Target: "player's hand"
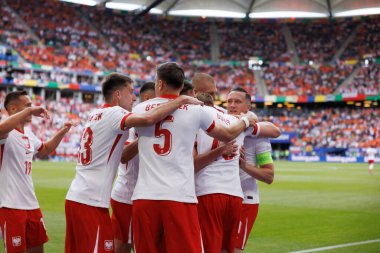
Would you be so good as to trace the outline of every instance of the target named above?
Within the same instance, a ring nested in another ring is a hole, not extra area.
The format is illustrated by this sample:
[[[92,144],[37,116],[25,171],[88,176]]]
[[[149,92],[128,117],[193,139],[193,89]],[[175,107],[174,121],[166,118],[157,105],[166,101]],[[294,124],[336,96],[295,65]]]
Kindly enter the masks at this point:
[[[75,123],[71,121],[67,121],[69,122],[65,122],[63,128],[64,130],[65,128],[66,132],[70,132],[69,131],[71,128],[72,127],[74,126],[75,128],[78,124],[79,123]]]
[[[40,106],[35,106],[37,107],[31,107],[31,115],[33,116],[49,119],[50,117],[48,111],[44,108]]]
[[[204,105],[204,103],[196,98],[190,96],[182,95],[179,97],[181,100],[182,104],[187,104],[200,105]]]
[[[223,156],[232,157],[236,156],[238,151],[238,145],[235,140],[232,140],[232,141],[224,143],[224,148],[222,154]]]
[[[254,125],[259,121],[257,115],[254,113],[250,111],[248,112],[244,115],[242,116],[246,116],[248,119],[251,127],[252,126]]]

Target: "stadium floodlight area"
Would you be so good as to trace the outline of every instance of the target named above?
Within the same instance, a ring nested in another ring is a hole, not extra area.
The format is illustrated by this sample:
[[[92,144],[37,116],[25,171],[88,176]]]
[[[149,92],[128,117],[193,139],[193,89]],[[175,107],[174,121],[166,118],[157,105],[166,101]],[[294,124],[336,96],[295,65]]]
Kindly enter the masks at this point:
[[[90,6],[94,6],[97,5],[98,2],[94,0],[60,0],[60,1],[73,3],[78,4],[86,5]]]
[[[216,17],[235,18],[243,18],[246,16],[245,13],[240,12],[236,12],[219,10],[196,9],[195,9],[191,10],[174,10],[169,12],[169,15],[178,16],[186,16],[205,17]]]
[[[343,17],[354,16],[371,15],[375,15],[380,14],[380,7],[376,8],[367,8],[351,10],[347,11],[339,12],[334,14],[335,17]]]
[[[142,5],[136,4],[127,3],[115,2],[108,2],[105,4],[106,8],[113,9],[129,11],[132,11],[146,8],[147,7]],[[161,14],[164,12],[161,10],[156,8],[152,8],[149,12],[149,13],[154,14]]]
[[[311,12],[295,11],[273,11],[269,12],[254,12],[249,14],[249,17],[253,19],[270,18],[324,18],[328,17],[328,15],[324,13]]]

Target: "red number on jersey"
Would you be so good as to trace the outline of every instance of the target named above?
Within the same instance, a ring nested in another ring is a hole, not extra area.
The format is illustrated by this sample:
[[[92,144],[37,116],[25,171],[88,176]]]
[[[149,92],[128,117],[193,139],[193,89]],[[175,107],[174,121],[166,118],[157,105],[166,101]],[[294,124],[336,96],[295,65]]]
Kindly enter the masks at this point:
[[[164,136],[164,144],[162,148],[159,144],[153,144],[154,151],[159,155],[164,156],[168,155],[171,151],[172,145],[172,136],[171,132],[167,129],[162,128],[162,124],[165,122],[173,122],[175,118],[171,115],[169,115],[163,120],[157,123],[156,122],[155,131],[155,137],[157,138],[161,138],[159,137]]]
[[[214,138],[213,141],[211,149],[212,150],[216,149],[218,147],[219,143],[218,139]],[[222,157],[226,160],[230,160],[234,157],[232,156],[222,155]]]
[[[32,163],[30,161],[26,161],[24,162],[25,166],[25,174],[28,175],[31,173],[32,165]]]
[[[79,150],[79,155],[80,161],[82,165],[89,165],[92,159],[92,152],[91,147],[93,139],[93,133],[91,129],[89,127],[84,130],[82,135],[81,142],[83,142],[84,151]],[[81,147],[82,147],[82,143],[81,143]]]

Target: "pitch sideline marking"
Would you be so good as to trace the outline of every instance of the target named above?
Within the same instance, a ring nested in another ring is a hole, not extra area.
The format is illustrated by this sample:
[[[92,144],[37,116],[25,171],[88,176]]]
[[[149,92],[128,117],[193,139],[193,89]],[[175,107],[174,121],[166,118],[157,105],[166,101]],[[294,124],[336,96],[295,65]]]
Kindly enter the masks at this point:
[[[304,253],[313,252],[322,251],[339,248],[354,246],[359,245],[368,244],[373,243],[380,242],[380,239],[376,239],[374,240],[370,240],[366,241],[356,242],[344,244],[337,245],[324,247],[311,249],[306,250],[296,251],[288,252],[291,253]]]

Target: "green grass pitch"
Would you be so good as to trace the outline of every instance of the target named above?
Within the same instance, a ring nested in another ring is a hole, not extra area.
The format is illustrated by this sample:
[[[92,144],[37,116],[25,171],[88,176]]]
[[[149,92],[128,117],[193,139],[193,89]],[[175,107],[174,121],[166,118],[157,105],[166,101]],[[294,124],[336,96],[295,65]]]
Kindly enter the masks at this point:
[[[277,162],[275,182],[271,185],[260,184],[261,204],[258,218],[248,242],[246,252],[274,253],[279,252],[288,252],[369,240],[380,239],[380,164],[375,164],[375,176],[368,175],[367,164],[304,163]],[[50,240],[45,246],[45,253],[57,253],[64,252],[65,221],[64,212],[64,201],[67,190],[74,176],[75,163],[51,162],[36,162],[33,166],[33,175],[37,196],[45,218],[45,222]],[[380,242],[376,243],[336,249],[324,251],[328,253],[345,253],[350,252],[371,253],[380,252]],[[4,252],[4,248],[0,246],[0,253]]]

